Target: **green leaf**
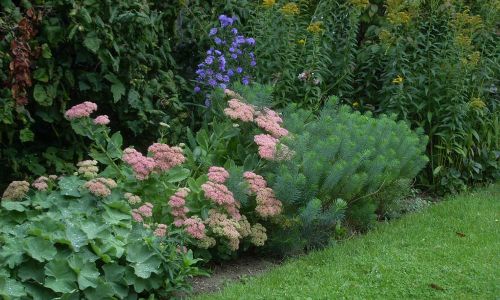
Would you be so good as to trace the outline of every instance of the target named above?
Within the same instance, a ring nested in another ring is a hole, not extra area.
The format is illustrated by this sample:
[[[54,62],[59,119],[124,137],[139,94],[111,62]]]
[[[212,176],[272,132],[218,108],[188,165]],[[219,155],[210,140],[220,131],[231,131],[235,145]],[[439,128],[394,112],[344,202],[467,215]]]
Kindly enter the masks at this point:
[[[87,238],[92,240],[101,235],[99,234],[105,230],[106,230],[107,225],[103,225],[99,226],[96,222],[86,221],[80,225],[83,232],[87,235]]]
[[[115,103],[119,101],[124,94],[125,96],[125,87],[120,81],[116,81],[118,82],[113,83],[111,87],[111,91],[113,95],[113,98]]]
[[[47,240],[40,237],[29,237],[24,240],[24,249],[27,253],[29,255],[37,261],[42,262],[50,260],[54,258],[57,253],[57,250],[51,242]]]
[[[11,297],[20,297],[25,296],[27,295],[23,286],[22,283],[10,278],[4,278],[0,277],[0,295],[6,298],[3,299],[11,299]]]
[[[38,84],[36,84],[34,88],[33,94],[34,98],[38,104],[39,103],[42,106],[51,106],[53,102],[53,99],[47,93],[45,89],[42,85]]]
[[[56,292],[63,293],[69,293],[77,289],[76,281],[77,277],[73,270],[69,266],[66,260],[61,259],[53,260],[46,264],[45,269],[45,273],[48,277],[45,281],[45,286],[51,289]]]
[[[18,268],[18,276],[22,281],[26,281],[30,279],[32,279],[40,283],[44,283],[43,282],[44,277],[43,264],[41,263],[31,259],[26,262],[22,263]]]
[[[79,228],[75,225],[69,224],[66,228],[66,237],[75,251],[78,252],[80,249],[82,247],[88,243],[87,239],[87,235]]]
[[[135,89],[131,89],[128,94],[128,98],[127,98],[129,105],[133,108],[140,110],[142,110],[141,106],[140,95]]]
[[[98,38],[96,33],[94,32],[90,32],[86,37],[83,42],[86,48],[90,50],[91,52],[96,53],[99,49],[102,41]]]
[[[79,197],[81,196],[80,189],[80,188],[85,182],[86,181],[82,180],[75,176],[67,176],[69,177],[64,177],[59,180],[59,185],[61,192],[62,195],[66,196]]]
[[[48,59],[52,57],[52,55],[51,51],[49,47],[45,42],[43,45],[42,43],[42,57],[46,59]]]
[[[20,264],[23,260],[23,253],[24,255],[23,246],[23,241],[19,239],[11,238],[6,240],[5,244],[2,247],[0,253],[0,261],[3,265],[7,265],[11,269]]]
[[[123,143],[123,138],[119,131],[113,134],[107,146],[107,150],[108,154],[109,155],[113,158],[121,158],[122,154],[121,148]]]
[[[36,69],[33,73],[33,78],[41,82],[47,83],[49,80],[49,76],[46,68],[38,68],[40,69]],[[36,93],[36,88],[40,85],[36,85],[35,87],[35,91]]]
[[[157,256],[151,256],[151,257],[146,260],[146,261],[138,263],[133,266],[135,272],[134,272],[138,277],[146,279],[150,277],[152,272],[153,273],[159,273],[160,271],[161,259]]]
[[[18,201],[5,201],[5,200],[0,202],[2,207],[6,209],[4,210],[10,211],[14,211],[23,212],[25,211],[27,206],[29,206],[29,202],[27,201],[22,202]]]
[[[98,281],[100,274],[95,265],[95,263],[89,262],[88,262],[83,265],[83,267],[80,271],[77,276],[77,279],[80,289],[83,290],[89,287],[91,287],[96,288],[98,284]]]
[[[176,183],[184,180],[189,177],[190,173],[191,173],[189,169],[183,168],[174,168],[170,170],[169,170],[167,174],[166,173],[167,178],[166,181],[170,183]]]
[[[25,142],[29,142],[34,140],[34,134],[29,128],[25,128],[21,130],[20,129],[19,135],[20,141],[24,143]]]

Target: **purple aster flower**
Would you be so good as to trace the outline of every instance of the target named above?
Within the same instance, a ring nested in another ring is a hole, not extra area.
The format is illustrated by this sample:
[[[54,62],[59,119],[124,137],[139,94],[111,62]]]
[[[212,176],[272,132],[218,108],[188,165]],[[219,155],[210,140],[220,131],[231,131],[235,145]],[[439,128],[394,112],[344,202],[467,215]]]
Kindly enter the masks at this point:
[[[247,44],[251,45],[255,45],[255,39],[253,38],[247,38],[246,41]]]
[[[255,67],[257,63],[256,62],[255,60],[252,60],[250,64],[252,67]]]
[[[209,34],[209,36],[213,36],[213,35],[217,34],[218,30],[217,28],[211,28]]]
[[[234,75],[234,71],[231,69],[230,68],[227,72],[227,74],[230,78],[231,77]]]
[[[241,74],[243,72],[243,68],[241,67],[239,67],[236,69],[237,73]]]
[[[224,75],[223,77],[223,81],[225,82],[229,82],[230,81],[230,77],[228,75]]]
[[[218,85],[220,86],[219,87],[223,89],[226,89],[227,85],[223,83],[222,83]]]
[[[255,58],[255,56],[253,52],[249,52],[249,57],[253,59]]]
[[[219,73],[218,72],[215,76],[218,81],[223,81],[223,75]]]
[[[230,47],[229,49],[229,53],[230,51],[231,53],[236,52],[236,49],[234,47]]]
[[[215,50],[215,54],[220,55],[218,56],[222,55],[222,52],[218,50]]]
[[[239,55],[243,54],[242,50],[239,49],[236,51],[238,55]]]
[[[207,108],[211,106],[211,99],[207,96],[205,100],[205,105]]]
[[[216,80],[212,78],[208,81],[208,83],[211,87],[215,87],[217,84]]]
[[[234,53],[232,55],[231,53],[231,57],[234,59],[237,59],[238,55]]]
[[[206,56],[205,62],[207,65],[211,65],[213,62],[213,58],[214,60],[213,56],[208,56],[207,58]]]
[[[194,89],[195,94],[196,93],[199,93],[201,90],[202,89],[198,86],[197,85]]]
[[[220,22],[222,27],[232,26],[231,25],[233,24],[234,20],[232,18],[228,17],[225,15],[221,15],[219,16],[219,20]]]
[[[217,38],[214,38],[214,42],[218,45],[219,45],[223,42],[222,41],[219,37],[215,37]]]
[[[236,43],[238,44],[242,44],[246,42],[246,40],[244,36],[237,36],[236,39]]]
[[[201,69],[198,69],[196,72],[197,76],[198,74],[200,78],[204,78],[206,75],[206,74],[205,70]]]
[[[235,28],[234,27],[231,31],[235,36],[238,32],[239,31]]]
[[[246,75],[244,78],[243,76],[242,82],[244,85],[248,85],[249,83],[250,82],[248,77]]]

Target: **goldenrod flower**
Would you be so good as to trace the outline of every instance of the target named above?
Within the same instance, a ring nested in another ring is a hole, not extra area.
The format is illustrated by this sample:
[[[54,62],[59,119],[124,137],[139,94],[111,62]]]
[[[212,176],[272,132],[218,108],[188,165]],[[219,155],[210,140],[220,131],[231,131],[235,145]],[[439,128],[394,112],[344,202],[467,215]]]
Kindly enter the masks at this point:
[[[286,3],[281,9],[282,12],[286,15],[295,15],[299,14],[300,10],[298,5],[295,3]]]
[[[322,22],[314,22],[310,24],[307,29],[308,31],[314,34],[316,34],[324,30],[321,28],[322,24]]]
[[[411,17],[409,13],[404,11],[399,11],[401,12],[389,12],[387,15],[388,20],[393,24],[400,25],[398,24],[403,24],[405,25],[409,23],[411,19]]]
[[[263,0],[263,1],[262,5],[267,8],[269,8],[273,6],[274,6],[276,1],[274,0]]]
[[[360,8],[364,8],[370,4],[369,0],[349,0],[349,1],[352,5],[357,7]]]
[[[357,102],[355,102],[351,105],[355,108],[358,108],[359,107],[359,103]]]
[[[400,84],[403,83],[404,80],[402,76],[400,75],[399,75],[394,79],[393,79],[392,83],[396,84]]]
[[[474,97],[476,98],[472,98],[472,99],[469,103],[470,106],[477,109],[482,109],[486,107],[486,106],[485,102],[478,97]]]

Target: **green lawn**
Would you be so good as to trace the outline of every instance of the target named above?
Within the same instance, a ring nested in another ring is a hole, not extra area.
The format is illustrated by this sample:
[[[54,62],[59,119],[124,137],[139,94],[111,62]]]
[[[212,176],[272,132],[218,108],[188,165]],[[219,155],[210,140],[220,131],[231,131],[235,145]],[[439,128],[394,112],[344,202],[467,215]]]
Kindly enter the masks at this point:
[[[261,276],[252,279],[244,283],[232,284],[219,293],[201,296],[196,299],[375,299],[405,299],[409,298],[424,299],[500,299],[500,183],[488,188],[451,198],[432,206],[424,212],[406,216],[400,220],[379,226],[368,234],[322,251],[316,252],[299,259],[293,260]]]

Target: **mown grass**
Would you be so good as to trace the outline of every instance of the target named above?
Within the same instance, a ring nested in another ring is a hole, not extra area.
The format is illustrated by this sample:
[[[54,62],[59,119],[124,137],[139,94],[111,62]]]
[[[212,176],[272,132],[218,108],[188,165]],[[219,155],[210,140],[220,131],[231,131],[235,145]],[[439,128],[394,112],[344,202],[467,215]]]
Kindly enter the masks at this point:
[[[195,299],[406,299],[500,299],[500,183],[490,187],[450,198],[429,208],[425,212],[409,215],[388,224],[382,224],[372,231],[365,235],[332,247],[289,262],[247,282],[233,284],[218,293],[199,296]]]

